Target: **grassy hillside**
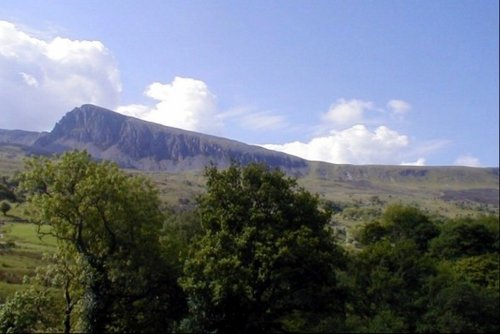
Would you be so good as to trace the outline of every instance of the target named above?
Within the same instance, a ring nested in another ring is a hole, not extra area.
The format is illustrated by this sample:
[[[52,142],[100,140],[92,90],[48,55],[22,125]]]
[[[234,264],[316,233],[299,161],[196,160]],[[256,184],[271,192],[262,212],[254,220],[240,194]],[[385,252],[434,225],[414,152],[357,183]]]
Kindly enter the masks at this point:
[[[12,210],[6,216],[0,215],[0,302],[7,296],[22,288],[23,277],[34,273],[35,268],[44,264],[43,254],[47,252],[52,252],[55,248],[55,240],[47,235],[41,239],[37,237],[35,226],[26,222],[23,213],[23,205],[14,205]]]
[[[13,175],[17,171],[22,170],[23,163],[23,159],[25,159],[28,153],[24,149],[19,146],[11,145],[4,145],[0,144],[0,176],[9,176]]]
[[[443,167],[371,166],[337,165],[315,162],[311,162],[309,174],[299,179],[299,183],[309,190],[318,194],[325,199],[346,204],[355,203],[361,207],[371,207],[375,208],[393,203],[399,203],[408,204],[422,208],[431,213],[449,217],[474,215],[479,212],[498,214],[499,204],[499,181],[498,168]]]
[[[389,203],[398,203],[411,204],[448,217],[473,214],[479,211],[485,213],[498,213],[499,203],[499,168],[444,167],[388,166],[375,165],[371,166],[339,165],[310,161],[308,170],[298,176],[298,183],[311,192],[317,193],[325,200],[347,205],[355,203],[359,206],[384,206]],[[136,170],[128,170],[133,174],[141,174],[151,178],[158,187],[165,202],[175,206],[190,206],[196,195],[204,192],[204,180],[202,172],[169,173],[165,172],[147,172]],[[0,146],[0,176],[11,176],[17,171],[21,171],[27,152],[19,146]]]

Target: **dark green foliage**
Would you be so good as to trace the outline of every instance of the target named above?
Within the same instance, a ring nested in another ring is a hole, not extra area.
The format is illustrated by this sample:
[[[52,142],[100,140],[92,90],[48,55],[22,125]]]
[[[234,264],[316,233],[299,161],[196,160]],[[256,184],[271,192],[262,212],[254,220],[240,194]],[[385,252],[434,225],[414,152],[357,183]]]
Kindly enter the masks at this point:
[[[360,242],[365,245],[369,245],[382,240],[387,240],[394,243],[404,240],[412,240],[417,246],[419,251],[425,251],[430,241],[439,234],[439,229],[424,213],[417,208],[399,205],[392,205],[385,210],[380,221],[374,221],[366,224],[357,232],[357,237]]]
[[[201,236],[202,232],[199,213],[194,210],[190,211],[171,212],[168,216],[163,226],[163,230],[161,234],[161,242],[163,255],[169,258],[169,263],[178,271],[179,275],[182,273],[184,261],[185,261],[188,255],[188,249],[191,244]]]
[[[10,200],[8,201],[14,202],[18,199],[17,198],[14,192],[8,185],[9,184],[1,183],[0,181],[0,200]]]
[[[445,282],[441,282],[441,286],[430,290],[427,312],[422,318],[418,327],[418,331],[430,333],[438,332],[447,333],[496,333],[500,330],[499,315],[499,298],[498,289],[492,291],[467,282],[448,278]]]
[[[461,280],[466,281],[472,284],[487,288],[493,291],[498,291],[500,278],[499,273],[499,258],[498,253],[488,253],[476,256],[464,257],[452,263],[452,267],[457,276]]]
[[[6,216],[7,212],[10,211],[11,207],[11,206],[8,202],[4,201],[2,203],[1,201],[0,207],[0,211],[2,211],[3,215]]]
[[[437,257],[444,259],[449,259],[454,260],[466,256],[474,256],[489,253],[493,253],[498,252],[498,242],[499,238],[498,225],[498,218],[489,217],[484,217],[477,219],[460,219],[451,221],[444,224],[441,228],[441,232],[438,238],[433,240],[431,246],[431,252]]]
[[[207,169],[207,193],[199,198],[199,205],[204,236],[192,246],[191,254],[186,262],[182,284],[189,298],[191,317],[184,322],[185,330],[198,331],[239,332],[299,331],[320,329],[327,322],[332,326],[343,322],[343,293],[338,290],[335,271],[343,264],[344,258],[327,228],[330,212],[320,210],[318,198],[296,186],[295,181],[286,177],[279,171],[271,171],[260,165],[253,165],[243,168],[234,165],[225,171],[219,171],[214,168]],[[330,327],[328,331],[339,329]]]
[[[436,225],[430,221],[426,214],[414,207],[398,205],[392,205],[386,209],[382,217],[382,225],[388,230],[390,239],[394,242],[402,240],[410,240],[414,241],[420,251],[424,251],[427,249],[429,241],[438,235],[439,231]]]
[[[359,254],[354,254],[350,262],[350,268],[346,285],[350,289],[348,326],[352,331],[372,332],[496,332],[498,328],[499,269],[498,246],[498,217],[482,217],[474,219],[463,219],[442,223],[440,230],[418,209],[400,206],[391,206],[385,212],[380,223],[376,221],[365,225],[359,230],[358,238],[362,244],[366,245]]]
[[[412,240],[417,246],[419,251],[424,251],[428,248],[429,241],[439,234],[439,229],[423,212],[416,208],[407,206],[397,205],[391,205],[383,213],[380,221],[374,221],[366,224],[358,231],[357,236],[358,240],[364,245],[369,245],[382,240],[387,240],[394,243],[404,240]]]
[[[424,295],[423,287],[428,277],[433,274],[434,270],[431,260],[420,253],[416,244],[410,240],[404,240],[393,245],[388,241],[381,241],[367,247],[354,257],[350,263],[349,275],[353,290],[350,302],[352,306],[354,315],[360,319],[359,325],[362,327],[354,330],[375,331],[413,331],[418,318],[424,311],[417,301]],[[394,323],[395,328],[379,327],[384,324]],[[404,328],[400,326],[404,323]]]
[[[380,224],[381,223],[377,221],[365,224],[360,230],[357,236],[357,238],[361,244],[365,245],[369,245],[382,240],[388,235],[388,229]]]

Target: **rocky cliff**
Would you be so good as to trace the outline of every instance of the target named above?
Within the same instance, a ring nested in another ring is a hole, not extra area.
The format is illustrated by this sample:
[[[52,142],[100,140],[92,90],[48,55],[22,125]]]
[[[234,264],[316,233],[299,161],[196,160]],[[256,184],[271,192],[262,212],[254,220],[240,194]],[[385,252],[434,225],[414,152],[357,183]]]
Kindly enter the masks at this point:
[[[125,116],[103,108],[88,104],[72,110],[68,113],[57,123],[52,131],[36,140],[33,145],[36,149],[52,152],[61,152],[73,149],[85,149],[96,158],[114,161],[123,167],[145,170],[156,170],[175,171],[198,170],[211,163],[223,167],[229,165],[232,160],[244,164],[251,162],[261,162],[273,167],[280,167],[286,170],[298,173],[302,170],[306,170],[308,165],[305,160],[281,153],[227,139],[164,126]]]

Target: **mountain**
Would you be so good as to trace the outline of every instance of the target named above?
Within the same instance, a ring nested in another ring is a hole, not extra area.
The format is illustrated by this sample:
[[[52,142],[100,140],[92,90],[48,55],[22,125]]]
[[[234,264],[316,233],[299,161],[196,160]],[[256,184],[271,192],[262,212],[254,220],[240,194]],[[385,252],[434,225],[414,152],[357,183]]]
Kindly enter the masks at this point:
[[[39,133],[41,132],[36,132],[20,130],[6,130],[0,129],[0,144],[11,144],[25,146],[31,146],[40,138],[47,134],[45,132]]]
[[[73,149],[86,149],[94,158],[114,161],[123,167],[144,170],[181,171],[202,169],[211,162],[222,167],[228,166],[232,160],[245,164],[251,162],[261,162],[273,167],[280,167],[288,171],[299,173],[307,168],[307,162],[302,159],[281,153],[227,139],[169,127],[125,116],[97,106],[86,104],[69,112],[58,122],[50,133],[41,136],[32,145],[34,149],[57,153]]]
[[[0,130],[0,175],[9,175],[22,168],[22,160],[26,155],[39,154],[49,155],[75,149],[85,149],[97,159],[114,161],[122,167],[133,169],[149,175],[161,185],[168,172],[169,179],[163,193],[175,196],[189,197],[186,193],[194,193],[203,187],[197,173],[211,162],[220,167],[228,166],[233,160],[243,164],[251,162],[261,162],[273,167],[278,167],[299,178],[299,184],[328,200],[339,202],[361,201],[366,204],[376,198],[385,202],[400,202],[432,207],[441,212],[461,212],[465,214],[469,210],[476,210],[478,205],[487,206],[486,210],[499,207],[499,168],[477,168],[454,166],[419,166],[345,165],[308,161],[289,155],[227,139],[164,126],[125,116],[103,108],[87,104],[68,112],[48,134],[18,130]]]

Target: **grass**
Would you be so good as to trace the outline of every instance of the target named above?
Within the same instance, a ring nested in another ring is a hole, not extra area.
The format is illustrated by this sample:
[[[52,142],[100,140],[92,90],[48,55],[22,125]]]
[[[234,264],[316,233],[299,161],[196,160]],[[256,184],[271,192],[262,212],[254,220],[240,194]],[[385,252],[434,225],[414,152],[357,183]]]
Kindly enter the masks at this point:
[[[16,171],[20,171],[23,167],[23,161],[25,157],[26,159],[26,154],[23,149],[17,146],[11,145],[0,145],[0,176],[9,176],[13,175]]]
[[[24,275],[32,275],[37,267],[47,264],[43,258],[43,254],[47,252],[51,252],[55,250],[56,242],[54,238],[46,235],[42,239],[37,236],[35,225],[24,222],[19,222],[20,218],[15,216],[1,217],[0,224],[0,302],[21,288]]]

